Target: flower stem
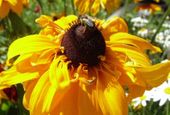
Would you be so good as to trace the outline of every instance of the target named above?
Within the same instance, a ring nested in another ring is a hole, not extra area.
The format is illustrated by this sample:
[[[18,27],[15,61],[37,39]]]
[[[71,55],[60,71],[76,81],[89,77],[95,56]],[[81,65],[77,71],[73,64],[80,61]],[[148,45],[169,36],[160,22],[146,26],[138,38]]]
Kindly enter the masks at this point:
[[[124,11],[123,10],[122,16],[124,16],[125,15],[129,4],[129,0],[125,0]]]
[[[157,28],[155,33],[154,34],[151,39],[151,43],[153,43],[157,34],[160,30],[162,26],[162,25],[164,22],[166,18],[169,14],[170,10],[170,7],[168,7],[168,8],[164,14]]]
[[[169,101],[167,101],[166,104],[166,115],[169,115]]]
[[[76,14],[75,5],[74,7],[74,2],[75,1],[71,0],[71,4],[73,12],[73,14]]]
[[[67,5],[66,0],[62,0],[64,1],[64,13],[66,17],[67,14]]]
[[[18,115],[29,115],[29,112],[24,108],[22,103],[24,92],[23,86],[21,84],[17,84],[17,89],[18,99],[17,104],[19,109],[19,113],[21,113]]]

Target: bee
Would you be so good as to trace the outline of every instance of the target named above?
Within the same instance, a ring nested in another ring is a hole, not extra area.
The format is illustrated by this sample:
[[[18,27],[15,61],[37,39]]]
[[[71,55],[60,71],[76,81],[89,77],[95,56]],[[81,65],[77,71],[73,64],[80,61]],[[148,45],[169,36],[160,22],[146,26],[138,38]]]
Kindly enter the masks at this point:
[[[95,20],[91,17],[87,15],[81,15],[78,17],[78,21],[79,20],[81,24],[83,24],[88,27],[94,27],[95,25],[94,21],[92,20]]]

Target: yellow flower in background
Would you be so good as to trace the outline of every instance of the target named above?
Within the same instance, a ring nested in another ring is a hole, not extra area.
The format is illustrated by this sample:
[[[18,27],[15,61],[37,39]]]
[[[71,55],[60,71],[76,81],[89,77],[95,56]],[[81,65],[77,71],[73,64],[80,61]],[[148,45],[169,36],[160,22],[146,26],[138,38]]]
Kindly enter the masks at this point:
[[[20,14],[21,14],[23,7],[23,5],[27,5],[29,1],[30,0],[0,0],[0,19],[1,19],[7,16],[10,11],[14,12],[19,15]]]
[[[137,6],[137,10],[147,10],[151,12],[152,13],[159,11],[163,10],[162,9],[160,4],[158,3],[161,3],[161,0],[150,0],[152,1],[144,0],[134,0],[135,3],[139,3],[138,8]]]
[[[109,14],[113,12],[112,11],[117,9],[119,8],[121,4],[121,0],[74,0],[74,4],[77,8],[79,12],[79,14],[84,14],[89,13],[94,16],[95,15],[100,11],[100,8],[106,9],[106,10]]]
[[[23,102],[25,107],[30,111],[30,115],[48,115],[46,114],[54,115],[58,114],[69,115],[105,115],[109,114],[116,115],[128,115],[128,103],[131,99],[142,95],[145,90],[148,90],[159,85],[167,79],[167,76],[170,70],[170,62],[153,65],[145,53],[148,48],[154,52],[160,52],[160,49],[152,45],[148,42],[136,36],[128,34],[128,29],[126,23],[120,17],[115,17],[108,20],[99,20],[85,15],[78,17],[71,15],[66,17],[63,17],[55,21],[50,17],[46,16],[42,16],[36,20],[43,28],[39,34],[26,36],[15,41],[10,45],[8,53],[8,62],[14,57],[18,56],[12,67],[8,70],[4,71],[0,76],[0,89],[2,89],[18,83],[23,83],[25,91]]]

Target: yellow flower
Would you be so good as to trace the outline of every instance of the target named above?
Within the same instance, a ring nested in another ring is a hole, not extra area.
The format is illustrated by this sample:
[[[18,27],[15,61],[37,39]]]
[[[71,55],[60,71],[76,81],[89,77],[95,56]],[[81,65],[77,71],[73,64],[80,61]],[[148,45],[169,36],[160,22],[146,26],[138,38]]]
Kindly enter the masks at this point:
[[[74,0],[74,4],[77,8],[80,14],[84,14],[89,13],[92,15],[96,15],[100,10],[100,8],[107,9],[105,10],[109,13],[112,13],[112,11],[120,7],[121,3],[121,0]]]
[[[137,10],[145,10],[146,9],[152,13],[159,11],[163,10],[162,9],[160,5],[159,6],[159,2],[162,2],[159,0],[153,0],[148,2],[147,0],[134,0],[134,2],[138,3],[142,3],[138,5],[140,6],[137,7]]]
[[[159,52],[161,50],[148,42],[136,36],[128,34],[128,29],[126,23],[121,18],[117,17],[106,20],[98,20],[85,15],[78,17],[72,15],[53,21],[51,17],[43,16],[36,20],[43,28],[39,34],[35,35],[30,35],[16,40],[10,45],[8,53],[8,61],[14,57],[18,56],[12,67],[8,70],[3,72],[0,76],[0,89],[2,89],[18,83],[23,83],[25,91],[23,102],[25,107],[30,111],[30,115],[54,115],[58,114],[69,115],[127,115],[128,103],[132,98],[142,95],[144,91],[159,85],[168,78],[167,77],[170,70],[170,62],[153,65],[145,53],[145,50],[149,49],[155,52]]]
[[[18,15],[21,14],[23,7],[23,5],[27,5],[29,1],[30,0],[0,0],[0,19],[1,19],[7,16],[10,11],[10,10],[18,14]]]

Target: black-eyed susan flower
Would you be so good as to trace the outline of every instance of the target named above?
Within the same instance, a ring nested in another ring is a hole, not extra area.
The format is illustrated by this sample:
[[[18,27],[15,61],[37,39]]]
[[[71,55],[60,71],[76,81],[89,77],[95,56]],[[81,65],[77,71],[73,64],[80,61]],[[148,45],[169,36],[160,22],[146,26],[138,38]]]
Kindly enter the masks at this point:
[[[20,14],[21,14],[23,7],[23,5],[27,5],[29,1],[30,0],[0,0],[0,19],[1,19],[7,16],[11,9],[12,12],[14,12],[19,15]]]
[[[163,6],[161,5],[165,4],[163,0],[134,0],[135,3],[139,3],[138,8],[137,6],[137,10],[147,10],[152,13],[159,11],[161,11]]]
[[[90,13],[92,15],[96,15],[100,10],[100,8],[106,9],[107,12],[110,13],[114,10],[120,7],[121,3],[121,0],[74,0],[74,4],[77,8],[79,12],[79,14],[83,14]]]
[[[128,102],[133,98],[142,95],[144,91],[159,85],[167,79],[167,75],[170,70],[170,62],[153,65],[145,53],[145,50],[149,49],[155,52],[159,52],[161,50],[148,42],[136,36],[128,34],[128,29],[126,23],[121,18],[117,17],[106,20],[100,20],[89,17],[85,15],[78,17],[71,15],[54,21],[50,17],[42,16],[36,20],[43,28],[39,34],[27,36],[16,40],[10,45],[8,53],[8,61],[14,57],[18,56],[12,67],[8,70],[3,72],[0,76],[0,89],[2,89],[18,83],[23,83],[25,91],[23,102],[25,107],[29,110],[31,115],[54,115],[58,114],[69,115],[109,115],[107,114],[116,115],[127,115]]]

